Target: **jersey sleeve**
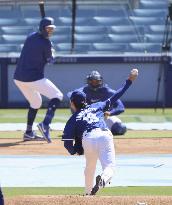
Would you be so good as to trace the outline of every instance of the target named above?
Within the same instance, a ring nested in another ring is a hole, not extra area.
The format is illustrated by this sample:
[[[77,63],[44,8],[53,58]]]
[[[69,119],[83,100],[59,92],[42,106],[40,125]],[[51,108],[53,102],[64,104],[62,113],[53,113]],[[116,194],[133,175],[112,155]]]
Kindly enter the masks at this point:
[[[120,99],[119,99],[111,106],[110,111],[111,116],[114,115],[118,115],[124,112],[125,108],[124,105]]]
[[[68,120],[64,129],[62,137],[62,141],[71,140],[73,141],[75,138],[75,126],[76,122],[75,124],[75,119],[72,114],[72,117]]]
[[[106,111],[109,110],[110,107],[123,95],[130,86],[131,86],[132,82],[131,80],[126,80],[126,81],[123,86],[124,87],[122,87],[116,91],[117,92],[113,95],[107,100],[103,102],[101,106],[105,112]]]

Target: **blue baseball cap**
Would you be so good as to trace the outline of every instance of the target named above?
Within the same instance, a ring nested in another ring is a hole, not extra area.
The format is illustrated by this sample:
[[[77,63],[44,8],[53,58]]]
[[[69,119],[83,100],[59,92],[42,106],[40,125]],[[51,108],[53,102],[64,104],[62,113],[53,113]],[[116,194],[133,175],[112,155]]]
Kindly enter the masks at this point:
[[[83,92],[79,91],[75,91],[71,94],[70,99],[70,100],[76,104],[76,105],[80,105],[86,103],[86,94]]]

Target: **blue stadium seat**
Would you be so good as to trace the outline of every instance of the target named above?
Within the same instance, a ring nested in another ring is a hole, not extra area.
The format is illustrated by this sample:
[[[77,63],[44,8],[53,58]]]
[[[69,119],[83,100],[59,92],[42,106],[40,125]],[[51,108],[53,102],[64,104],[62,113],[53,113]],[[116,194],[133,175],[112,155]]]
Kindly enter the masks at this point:
[[[130,20],[132,21],[134,25],[145,25],[143,26],[152,25],[157,25],[165,23],[165,19],[164,18],[152,17],[140,17],[130,16]]]
[[[145,33],[156,34],[163,34],[165,30],[165,25],[164,24],[162,25],[148,25],[145,29]]]
[[[17,18],[12,19],[14,18],[0,18],[0,26],[10,26],[15,25],[13,26],[18,25],[19,21]]]
[[[114,6],[114,7],[105,8],[97,9],[96,14],[96,16],[101,17],[128,17],[128,13],[127,10],[122,7],[118,7],[120,8]]]
[[[25,4],[27,5],[20,5],[20,9],[22,14],[24,18],[34,17],[38,17],[40,16],[40,12],[39,7],[38,5],[29,5]],[[46,16],[50,16],[55,18],[56,17],[60,16],[60,12],[63,7],[62,6],[58,6],[57,4],[52,5],[51,3],[51,5],[47,5],[46,8]]]
[[[101,42],[105,42],[107,41],[106,36],[107,35],[101,34],[84,34],[86,35],[82,34],[75,34],[75,41],[78,43],[90,43]]]
[[[94,50],[98,51],[113,52],[118,53],[125,52],[127,50],[127,46],[126,44],[114,43],[94,43],[93,46]]]
[[[7,11],[3,10],[2,12],[0,9],[0,18],[5,18],[3,19],[8,18],[12,18],[12,19],[21,17],[21,16],[18,12],[14,11]]]
[[[2,4],[0,7],[0,12],[5,11],[12,11],[13,7],[13,5],[9,5],[5,4],[6,5]]]
[[[66,54],[72,53],[71,52],[71,43],[59,43],[55,45],[55,50],[56,48],[57,53]]]
[[[23,19],[24,23],[24,25],[34,26],[38,26],[40,22],[41,18],[39,17],[35,17],[31,18],[25,18]]]
[[[144,36],[145,42],[156,43],[162,43],[163,39],[163,35],[159,34],[145,34]]]
[[[71,41],[71,35],[69,34],[60,34],[62,35],[58,34],[60,35],[51,35],[53,36],[49,39],[51,39],[53,43],[70,43]]]
[[[77,17],[76,20],[76,26],[83,25],[83,26],[86,25],[90,25],[88,26],[95,25],[98,23],[91,17]],[[61,27],[62,25],[64,26],[68,26],[72,24],[72,18],[70,17],[60,17],[58,18],[60,22]]]
[[[143,36],[141,40],[139,37],[139,36],[132,34],[134,35],[127,34],[129,35],[125,34],[108,34],[109,38],[110,38],[111,42],[116,43],[125,43],[136,42],[140,42],[143,40]]]
[[[95,16],[94,18],[96,21],[98,25],[110,26],[117,25],[130,25],[130,22],[128,18],[122,17],[99,17]]]
[[[6,26],[2,26],[1,29],[4,35],[5,34],[24,34],[26,35],[34,31],[33,28],[34,27],[28,26],[12,26],[8,27]]]
[[[75,28],[75,32],[78,34],[83,34],[81,33],[85,34],[83,33],[87,34],[85,33],[89,34],[102,33],[103,34],[107,33],[107,30],[105,26],[76,26]]]
[[[165,17],[167,14],[167,9],[134,9],[132,12],[133,17],[134,16],[141,17]]]
[[[149,53],[160,53],[161,51],[161,44],[159,43],[129,43],[129,52],[134,52]]]
[[[124,25],[123,27],[123,25],[117,26],[113,25],[115,26],[111,26],[109,30],[110,33],[119,34],[136,34],[140,33],[138,34],[142,35],[144,34],[144,27],[142,26]]]
[[[88,9],[86,8],[82,8],[78,7],[76,11],[76,16],[79,17],[89,17],[87,16],[92,17],[96,15],[96,10],[92,8]]]
[[[55,28],[54,32],[55,36],[57,34],[61,35],[62,34],[66,34],[70,35],[71,31],[71,26],[59,26]]]
[[[59,9],[59,16],[66,17],[71,17],[72,16],[72,12],[71,7],[65,7],[67,8],[63,8]]]
[[[0,52],[18,52],[18,45],[14,44],[0,44]]]
[[[74,52],[78,54],[81,54],[86,53],[84,54],[88,53],[88,51],[92,50],[92,44],[90,43],[76,43],[74,47]]]
[[[15,44],[19,43],[23,43],[26,39],[26,35],[13,35],[15,34],[11,35],[5,35],[7,34],[3,35],[2,34],[3,41],[8,44],[11,43],[17,43]]]
[[[139,7],[139,8],[150,9],[167,9],[168,5],[168,1],[166,0],[162,0],[164,1],[160,0],[162,1],[156,0],[156,3],[155,0],[140,0]]]

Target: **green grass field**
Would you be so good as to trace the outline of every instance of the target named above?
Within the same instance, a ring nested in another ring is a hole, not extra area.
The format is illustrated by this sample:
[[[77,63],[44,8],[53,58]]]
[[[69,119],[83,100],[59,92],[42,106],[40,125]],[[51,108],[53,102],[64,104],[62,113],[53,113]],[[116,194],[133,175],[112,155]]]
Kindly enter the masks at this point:
[[[126,109],[126,111],[119,116],[122,121],[127,122],[172,122],[172,109],[165,109],[165,111],[163,114],[162,109],[157,109],[157,112],[154,111],[154,109]],[[25,109],[0,109],[0,123],[17,123],[26,122],[27,110]],[[68,118],[69,118],[71,114],[69,109],[58,109],[54,118],[53,122],[66,122]],[[43,118],[45,114],[46,110],[44,109],[40,109],[37,115],[36,122],[40,122]]]
[[[154,109],[126,109],[125,113],[124,113],[120,115],[120,119],[124,122],[150,122],[155,123],[172,122],[172,109],[165,109],[165,111],[163,114],[162,109],[157,109],[157,112],[154,111]],[[27,109],[0,109],[0,123],[26,123]],[[160,131],[156,130],[148,131],[134,131],[130,130],[123,136],[116,136],[116,138],[137,138],[168,137],[172,137],[172,135],[171,131],[165,131],[167,130]],[[53,122],[66,122],[69,117],[70,117],[71,113],[69,109],[58,109],[54,118]],[[17,131],[19,132],[0,132],[0,138],[21,138],[23,132]],[[46,111],[45,109],[40,109],[37,115],[36,121],[37,123],[41,121],[42,121]],[[52,131],[51,136],[52,134],[52,138],[60,138],[63,132],[59,131]]]
[[[82,195],[84,192],[84,188],[80,187],[71,188],[71,187],[45,187],[32,187],[27,188],[23,187],[19,188],[13,187],[9,187],[11,188],[3,188],[3,192],[6,197],[18,196],[25,195]],[[167,196],[171,196],[172,194],[172,187],[165,187],[167,186],[161,187],[136,187],[132,186],[134,187],[116,187],[108,188],[101,190],[97,193],[97,195],[106,196],[133,196],[137,195],[141,196],[143,195],[150,196],[154,195],[155,196],[161,195]]]

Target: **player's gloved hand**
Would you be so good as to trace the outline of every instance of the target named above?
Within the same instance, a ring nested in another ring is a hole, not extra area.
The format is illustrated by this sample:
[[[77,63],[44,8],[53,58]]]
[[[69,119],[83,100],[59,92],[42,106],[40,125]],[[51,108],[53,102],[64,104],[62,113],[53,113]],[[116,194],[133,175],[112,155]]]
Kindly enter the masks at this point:
[[[74,147],[74,149],[77,155],[83,155],[84,154],[84,150],[82,146],[83,145],[77,144],[75,142]]]
[[[138,74],[138,69],[132,69],[131,71],[128,79],[132,81],[133,81],[137,78]]]
[[[107,112],[104,112],[104,117],[107,119],[111,114],[109,111],[105,111]]]

